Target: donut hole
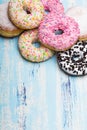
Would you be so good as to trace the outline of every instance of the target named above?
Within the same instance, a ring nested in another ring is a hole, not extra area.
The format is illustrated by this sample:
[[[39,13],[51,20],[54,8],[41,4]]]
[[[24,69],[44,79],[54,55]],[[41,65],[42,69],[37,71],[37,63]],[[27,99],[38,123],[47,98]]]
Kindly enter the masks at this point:
[[[74,62],[78,62],[82,61],[82,55],[78,54],[74,54],[72,57],[72,59]]]
[[[36,48],[40,48],[41,44],[39,41],[36,41],[31,44]]]
[[[23,9],[27,14],[31,14],[30,10],[28,10],[30,9],[24,6]]]
[[[50,12],[50,10],[49,9],[45,9],[45,14],[51,13]]]
[[[64,33],[65,32],[61,29],[56,30],[54,31],[55,35],[60,35]]]

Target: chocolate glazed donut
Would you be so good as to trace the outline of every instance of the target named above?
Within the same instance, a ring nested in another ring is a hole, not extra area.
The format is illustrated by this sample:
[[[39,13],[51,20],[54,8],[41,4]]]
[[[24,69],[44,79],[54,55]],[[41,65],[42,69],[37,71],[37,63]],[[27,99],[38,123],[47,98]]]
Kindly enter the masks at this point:
[[[72,48],[66,51],[62,52],[57,52],[56,54],[58,63],[60,68],[67,73],[71,75],[78,75],[76,76],[81,75],[86,75],[87,73],[87,41],[78,41]]]

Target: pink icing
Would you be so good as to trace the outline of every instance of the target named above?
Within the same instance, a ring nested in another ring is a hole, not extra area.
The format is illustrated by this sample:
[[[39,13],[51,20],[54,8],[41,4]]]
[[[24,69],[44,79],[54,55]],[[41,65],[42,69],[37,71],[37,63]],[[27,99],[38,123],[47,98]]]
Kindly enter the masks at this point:
[[[60,15],[52,13],[50,13],[47,18],[46,16],[40,25],[39,30],[39,38],[42,43],[46,46],[48,46],[54,50],[57,51],[63,51],[71,47],[78,39],[80,32],[77,22],[75,22],[75,20],[69,17],[64,15]],[[64,32],[60,35],[55,35],[55,30],[59,30],[59,29],[63,31]]]
[[[50,12],[60,13],[58,14],[63,13],[64,13],[64,8],[62,4],[59,0],[42,0],[42,2],[46,11],[47,10]]]

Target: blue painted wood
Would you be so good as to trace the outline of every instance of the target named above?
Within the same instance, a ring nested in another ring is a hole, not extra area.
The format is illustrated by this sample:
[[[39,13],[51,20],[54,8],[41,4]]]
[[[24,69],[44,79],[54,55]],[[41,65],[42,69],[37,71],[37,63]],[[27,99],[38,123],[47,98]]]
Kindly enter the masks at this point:
[[[45,62],[41,63],[32,63],[25,60],[20,56],[17,43],[18,43],[18,37],[14,38],[4,38],[0,36],[0,130],[86,130],[87,128],[87,76],[79,77],[69,76],[63,72],[59,69],[57,63],[55,55],[54,57],[53,57],[49,60]],[[87,1],[85,0],[81,1],[77,0],[61,0],[65,8],[65,10],[70,7],[76,5],[80,5],[87,6]],[[5,2],[8,0],[0,0],[0,4]]]

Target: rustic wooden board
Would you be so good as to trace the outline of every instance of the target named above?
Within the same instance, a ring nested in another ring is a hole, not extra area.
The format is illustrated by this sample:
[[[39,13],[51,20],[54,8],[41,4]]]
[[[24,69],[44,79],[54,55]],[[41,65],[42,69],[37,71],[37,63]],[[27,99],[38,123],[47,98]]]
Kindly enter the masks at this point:
[[[18,43],[18,37],[14,38],[4,38],[0,36],[0,130],[87,130],[87,76],[79,77],[70,76],[64,73],[59,69],[57,63],[56,58],[55,56],[49,60],[45,62],[41,63],[32,63],[25,60],[20,56],[17,43]],[[70,7],[76,5],[80,5],[87,6],[87,0],[63,0],[60,2],[62,2],[65,8],[65,10]],[[6,0],[0,0],[0,4],[6,2]]]

